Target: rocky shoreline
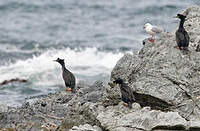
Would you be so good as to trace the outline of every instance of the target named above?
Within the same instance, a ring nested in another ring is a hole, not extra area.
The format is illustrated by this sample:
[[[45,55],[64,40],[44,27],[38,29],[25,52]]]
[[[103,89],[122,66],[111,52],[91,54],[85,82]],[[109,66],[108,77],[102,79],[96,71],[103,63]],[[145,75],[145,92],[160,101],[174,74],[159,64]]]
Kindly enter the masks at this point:
[[[62,92],[54,94],[49,94],[47,97],[43,98],[32,104],[26,103],[22,106],[18,108],[15,108],[3,106],[0,109],[0,129],[12,131],[17,130],[28,130],[35,131],[39,130],[82,131],[139,131],[158,130],[162,131],[175,130],[200,130],[200,60],[200,52],[197,53],[200,42],[200,32],[199,28],[200,24],[200,7],[192,7],[185,10],[184,12],[187,16],[185,27],[189,34],[191,39],[190,42],[189,52],[182,51],[173,47],[176,45],[174,32],[170,33],[162,33],[160,37],[153,44],[146,40],[143,41],[144,47],[140,50],[138,54],[127,54],[118,61],[111,74],[111,79],[121,77],[131,87],[136,98],[136,103],[132,103],[132,109],[124,107],[120,99],[120,92],[117,85],[104,85],[99,80],[90,86],[85,85],[83,86],[79,85],[76,93],[70,93]]]

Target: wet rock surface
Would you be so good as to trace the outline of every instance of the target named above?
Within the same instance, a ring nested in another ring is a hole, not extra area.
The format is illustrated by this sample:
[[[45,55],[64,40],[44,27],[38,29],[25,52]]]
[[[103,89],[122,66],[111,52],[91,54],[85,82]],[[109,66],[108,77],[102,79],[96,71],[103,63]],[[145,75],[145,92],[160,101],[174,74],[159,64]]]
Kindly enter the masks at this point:
[[[188,8],[185,12],[187,15],[187,19],[185,23],[185,27],[191,38],[189,51],[183,51],[173,47],[176,46],[175,36],[174,33],[162,33],[160,37],[153,44],[146,39],[142,42],[144,46],[138,54],[125,54],[117,63],[111,74],[111,81],[108,85],[98,81],[91,86],[85,85],[78,85],[76,93],[65,92],[61,92],[54,94],[49,94],[47,97],[43,98],[32,104],[26,103],[21,107],[17,108],[4,107],[0,109],[0,130],[29,130],[33,131],[37,130],[84,131],[90,130],[93,131],[140,131],[157,130],[161,131],[176,130],[200,130],[200,60],[200,54],[196,49],[199,43],[200,37],[199,23],[200,19],[200,7]],[[112,83],[112,79],[116,78],[120,78],[124,80],[133,91],[135,96],[136,102],[132,104],[132,108],[130,109],[124,106],[121,97],[119,86]]]

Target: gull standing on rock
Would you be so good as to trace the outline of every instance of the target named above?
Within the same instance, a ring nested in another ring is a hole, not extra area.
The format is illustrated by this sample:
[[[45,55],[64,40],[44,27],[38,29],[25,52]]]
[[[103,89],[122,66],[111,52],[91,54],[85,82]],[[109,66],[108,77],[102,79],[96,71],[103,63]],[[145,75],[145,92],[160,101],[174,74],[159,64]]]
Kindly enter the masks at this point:
[[[144,30],[145,28],[146,32],[152,36],[149,40],[150,42],[154,43],[155,39],[155,35],[159,33],[163,32],[163,29],[159,27],[149,24],[151,23],[146,23],[144,26]]]

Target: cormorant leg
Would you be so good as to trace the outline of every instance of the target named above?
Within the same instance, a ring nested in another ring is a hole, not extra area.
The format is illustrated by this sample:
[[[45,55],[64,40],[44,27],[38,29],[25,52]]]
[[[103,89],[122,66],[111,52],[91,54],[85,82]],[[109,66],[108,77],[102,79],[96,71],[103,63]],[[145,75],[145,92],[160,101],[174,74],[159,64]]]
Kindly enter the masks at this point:
[[[181,47],[178,48],[181,50],[183,50],[183,48]]]
[[[200,97],[199,95],[198,97],[195,98],[198,99],[200,98]]]
[[[72,91],[72,88],[67,88],[66,90],[67,92]]]
[[[178,46],[174,46],[174,48],[176,48],[182,50],[182,48]]]
[[[154,43],[155,41],[155,39],[153,39],[152,38],[151,43]]]
[[[154,40],[152,39],[154,38],[152,34],[151,40]]]
[[[178,46],[175,46],[173,47],[178,49]]]
[[[155,40],[155,36],[152,36],[152,39]]]
[[[128,104],[124,102],[123,101],[123,105],[127,107],[128,107]]]
[[[148,40],[152,43],[154,43],[155,40],[154,39],[153,34],[152,37]]]

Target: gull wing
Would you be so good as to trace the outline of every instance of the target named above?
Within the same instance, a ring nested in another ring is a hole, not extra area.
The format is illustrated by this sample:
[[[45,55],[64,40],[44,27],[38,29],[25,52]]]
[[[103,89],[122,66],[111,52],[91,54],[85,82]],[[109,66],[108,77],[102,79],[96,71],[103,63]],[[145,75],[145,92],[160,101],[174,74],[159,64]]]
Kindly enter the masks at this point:
[[[163,29],[159,27],[155,26],[152,26],[152,31],[156,33],[159,33],[163,32]]]

